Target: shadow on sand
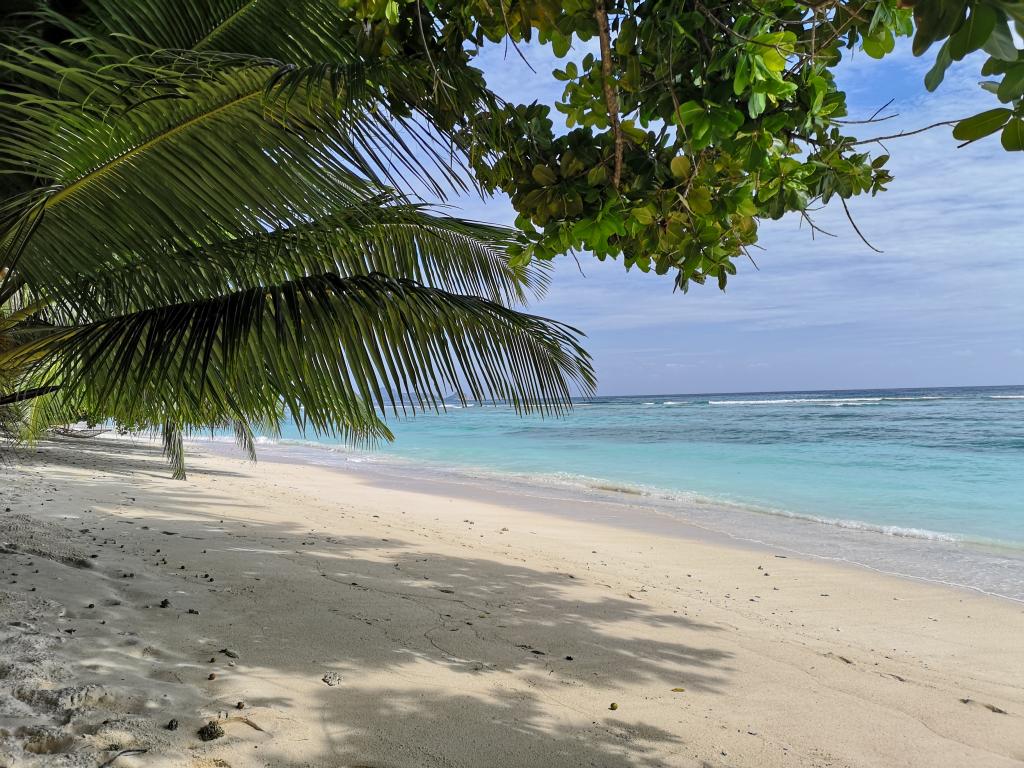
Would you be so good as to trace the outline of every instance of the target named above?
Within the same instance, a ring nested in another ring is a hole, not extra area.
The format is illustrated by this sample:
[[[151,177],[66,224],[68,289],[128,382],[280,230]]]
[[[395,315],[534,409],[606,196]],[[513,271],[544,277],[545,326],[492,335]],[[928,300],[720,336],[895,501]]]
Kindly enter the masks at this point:
[[[613,594],[598,600],[588,576],[546,571],[488,558],[458,557],[392,537],[384,520],[380,537],[336,535],[346,529],[342,504],[333,531],[313,531],[301,522],[266,524],[226,493],[168,481],[157,448],[64,440],[20,453],[16,461],[37,473],[37,484],[54,495],[75,489],[93,500],[88,511],[89,530],[68,527],[68,537],[99,552],[94,573],[122,603],[103,612],[109,624],[152,632],[154,610],[173,579],[172,608],[158,615],[166,624],[159,634],[126,645],[121,634],[83,626],[79,630],[113,683],[128,670],[164,685],[203,684],[209,658],[230,637],[241,637],[238,667],[223,668],[223,682],[208,685],[210,712],[244,696],[249,712],[273,720],[276,739],[235,731],[228,736],[259,744],[259,764],[278,766],[360,766],[379,768],[435,766],[654,766],[699,765],[683,736],[610,710],[582,708],[596,690],[610,703],[624,687],[648,687],[656,698],[677,684],[690,691],[717,692],[728,678],[728,655],[712,647],[717,628]],[[272,681],[273,695],[246,694],[247,680]],[[281,729],[298,722],[294,734],[310,741],[295,745]],[[342,682],[332,687],[320,681],[326,670],[338,673]],[[192,476],[231,477],[194,466]],[[38,508],[46,502],[26,496],[19,501]],[[157,650],[148,655],[137,652],[140,643]],[[121,579],[126,569],[139,573],[134,579]]]

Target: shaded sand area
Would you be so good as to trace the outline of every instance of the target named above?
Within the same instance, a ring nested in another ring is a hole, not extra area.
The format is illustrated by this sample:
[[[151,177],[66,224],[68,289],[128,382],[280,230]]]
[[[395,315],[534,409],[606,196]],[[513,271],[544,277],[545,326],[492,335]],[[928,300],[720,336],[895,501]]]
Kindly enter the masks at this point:
[[[369,479],[324,468],[235,460],[191,451],[189,481],[171,481],[155,447],[109,441],[45,443],[3,467],[0,509],[0,766],[101,766],[452,768],[464,766],[1020,766],[1024,760],[1024,605],[832,565],[683,538],[669,538],[468,500],[375,486]],[[196,731],[213,719],[224,736],[203,742]]]

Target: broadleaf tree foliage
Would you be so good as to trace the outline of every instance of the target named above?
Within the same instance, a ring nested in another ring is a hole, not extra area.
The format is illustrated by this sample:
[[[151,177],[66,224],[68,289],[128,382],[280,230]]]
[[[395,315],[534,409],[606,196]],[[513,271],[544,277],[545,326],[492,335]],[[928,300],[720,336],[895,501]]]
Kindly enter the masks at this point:
[[[757,240],[757,221],[790,213],[807,217],[810,206],[882,191],[891,180],[884,152],[872,139],[874,126],[853,120],[834,75],[841,60],[856,48],[877,59],[894,50],[896,38],[911,35],[916,56],[940,45],[927,85],[934,91],[949,64],[981,49],[988,55],[981,72],[992,79],[982,84],[1006,105],[963,120],[950,120],[956,138],[970,142],[1000,131],[1005,149],[1022,149],[1024,65],[1010,29],[1024,32],[1024,3],[993,0],[429,0],[340,0],[344,14],[355,16],[352,38],[372,42],[374,54],[408,57],[421,50],[438,67],[436,88],[448,89],[443,73],[469,64],[485,43],[541,41],[566,63],[551,74],[566,85],[553,114],[546,104],[504,104],[469,121],[469,156],[477,178],[486,189],[510,195],[522,233],[513,251],[518,260],[548,259],[571,250],[587,251],[601,259],[621,257],[626,266],[673,274],[679,287],[712,278],[724,287],[737,262]],[[490,141],[478,141],[490,129]]]

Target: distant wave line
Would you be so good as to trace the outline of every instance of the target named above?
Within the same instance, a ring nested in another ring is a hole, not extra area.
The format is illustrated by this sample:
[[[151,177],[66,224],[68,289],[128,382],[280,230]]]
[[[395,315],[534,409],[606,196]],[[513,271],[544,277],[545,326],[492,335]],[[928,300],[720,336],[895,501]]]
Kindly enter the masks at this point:
[[[826,398],[789,398],[750,400],[711,400],[707,401],[709,405],[758,405],[791,404],[856,404],[875,403],[889,401],[926,401],[952,399],[940,396],[923,396],[883,397]]]

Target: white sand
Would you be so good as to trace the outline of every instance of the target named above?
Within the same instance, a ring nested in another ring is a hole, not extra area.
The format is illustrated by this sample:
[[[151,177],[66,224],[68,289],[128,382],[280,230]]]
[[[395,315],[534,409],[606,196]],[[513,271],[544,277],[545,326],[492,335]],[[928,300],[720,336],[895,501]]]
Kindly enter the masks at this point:
[[[0,498],[0,766],[98,766],[127,748],[150,751],[116,758],[112,768],[167,766],[360,766],[368,768],[487,766],[1020,766],[1024,760],[1024,605],[858,570],[702,542],[661,537],[473,501],[375,487],[366,479],[325,469],[190,454],[190,480],[173,482],[154,448],[101,441],[47,444],[4,467]],[[225,736],[201,742],[196,729],[220,717]]]

